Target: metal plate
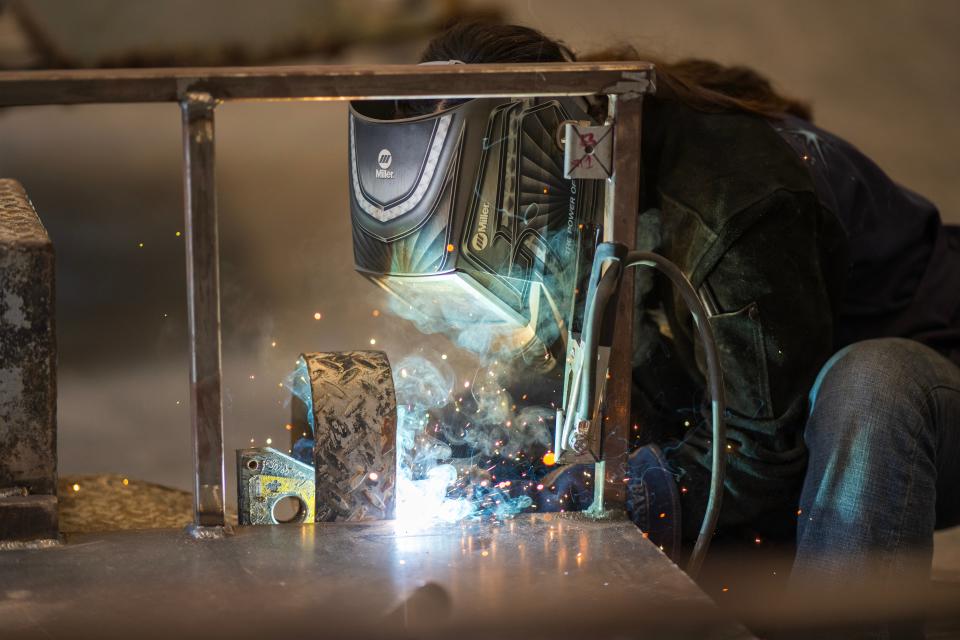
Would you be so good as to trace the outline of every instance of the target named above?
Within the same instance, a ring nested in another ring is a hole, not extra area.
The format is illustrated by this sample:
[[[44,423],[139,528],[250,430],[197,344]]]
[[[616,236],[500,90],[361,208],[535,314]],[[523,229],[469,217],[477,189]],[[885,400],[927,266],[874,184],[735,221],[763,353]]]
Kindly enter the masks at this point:
[[[518,517],[505,523],[467,522],[412,532],[403,531],[396,522],[346,523],[238,528],[236,535],[218,541],[192,542],[175,530],[72,536],[64,548],[39,551],[10,551],[0,554],[0,616],[3,638],[160,638],[214,637],[369,638],[373,637],[546,639],[575,638],[746,638],[747,630],[727,617],[628,520],[596,522],[557,514]]]
[[[313,522],[315,515],[315,473],[314,468],[272,448],[267,447],[237,450],[238,502],[238,521],[240,525],[279,524],[275,510],[278,504],[287,497],[299,500],[300,508],[292,521],[299,522]]]
[[[316,521],[355,521],[389,519],[394,518],[396,477],[396,452],[395,448],[397,409],[390,364],[385,353],[377,351],[356,351],[303,354],[309,376],[315,429],[314,462],[316,477]]]

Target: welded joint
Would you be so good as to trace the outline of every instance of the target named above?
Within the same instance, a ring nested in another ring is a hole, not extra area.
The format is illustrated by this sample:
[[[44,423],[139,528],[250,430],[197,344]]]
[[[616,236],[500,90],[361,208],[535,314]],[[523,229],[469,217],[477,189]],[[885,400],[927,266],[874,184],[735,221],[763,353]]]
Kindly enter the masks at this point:
[[[213,97],[210,93],[198,91],[188,91],[181,96],[180,106],[190,121],[203,121],[203,126],[197,127],[191,132],[194,137],[193,142],[198,145],[211,143],[214,137],[213,120],[213,111],[219,105],[221,101]]]
[[[602,93],[606,95],[618,95],[622,101],[629,101],[635,99],[640,98],[645,94],[651,94],[656,93],[656,82],[655,69],[650,71],[634,72],[623,72],[620,80],[613,84],[603,88]]]

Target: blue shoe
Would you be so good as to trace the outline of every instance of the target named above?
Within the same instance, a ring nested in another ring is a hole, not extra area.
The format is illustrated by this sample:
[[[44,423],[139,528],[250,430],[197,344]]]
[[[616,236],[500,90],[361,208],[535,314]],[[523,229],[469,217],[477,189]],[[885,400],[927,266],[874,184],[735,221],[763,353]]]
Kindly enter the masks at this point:
[[[554,469],[539,481],[544,487],[531,496],[537,505],[536,512],[580,511],[588,509],[594,498],[593,479],[594,464],[576,464],[574,465],[561,465]]]
[[[653,444],[638,448],[628,458],[626,509],[631,519],[651,541],[661,549],[670,559],[675,559],[681,547],[680,498],[675,475],[671,472],[660,448]]]

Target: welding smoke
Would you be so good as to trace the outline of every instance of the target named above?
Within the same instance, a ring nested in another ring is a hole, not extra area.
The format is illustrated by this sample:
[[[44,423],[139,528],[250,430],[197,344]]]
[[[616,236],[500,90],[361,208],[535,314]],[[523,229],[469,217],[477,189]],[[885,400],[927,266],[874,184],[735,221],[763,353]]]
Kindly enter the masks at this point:
[[[441,334],[473,357],[478,366],[472,374],[456,376],[451,368],[418,354],[401,360],[394,368],[398,402],[402,408],[398,428],[399,471],[398,486],[398,517],[404,519],[406,510],[415,509],[417,518],[450,518],[485,515],[508,517],[532,505],[531,493],[544,487],[536,481],[546,473],[541,459],[552,443],[552,426],[560,396],[562,365],[576,275],[569,258],[573,241],[567,229],[546,236],[524,237],[524,250],[535,262],[536,280],[507,282],[508,288],[523,294],[531,322],[527,326],[507,320],[487,291],[471,296],[443,280],[400,280],[392,282],[388,311],[412,323],[423,334]],[[548,221],[527,220],[533,226],[546,229]],[[526,212],[535,217],[536,209]]]
[[[419,355],[402,358],[393,368],[398,405],[397,447],[398,451],[397,518],[406,524],[428,525],[433,522],[450,522],[473,516],[509,517],[529,507],[533,500],[517,491],[511,492],[512,482],[500,482],[477,464],[494,456],[516,458],[532,444],[546,445],[550,438],[543,411],[528,408],[517,413],[494,368],[483,367],[476,377],[487,377],[471,393],[458,384],[452,368]],[[463,455],[457,458],[454,447]]]
[[[472,510],[468,500],[461,497],[448,497],[449,488],[456,483],[458,476],[456,468],[451,464],[452,452],[448,445],[436,437],[437,430],[432,412],[449,405],[455,377],[448,366],[438,366],[419,356],[409,356],[400,360],[393,368],[394,382],[398,405],[397,438],[397,519],[403,523],[427,525],[435,521],[453,522],[468,516]]]

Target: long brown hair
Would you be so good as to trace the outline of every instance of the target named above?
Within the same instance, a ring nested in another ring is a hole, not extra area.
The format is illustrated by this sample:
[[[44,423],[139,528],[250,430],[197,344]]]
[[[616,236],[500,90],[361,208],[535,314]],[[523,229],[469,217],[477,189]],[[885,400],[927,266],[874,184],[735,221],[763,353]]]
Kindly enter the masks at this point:
[[[623,45],[578,56],[561,42],[549,38],[537,30],[527,27],[486,22],[466,22],[456,24],[430,41],[421,57],[421,61],[459,60],[465,63],[483,63],[639,60],[655,63],[658,86],[667,88],[678,100],[697,110],[720,112],[741,111],[772,118],[790,114],[812,121],[812,111],[808,103],[785,96],[776,91],[769,80],[754,70],[744,66],[726,66],[710,60],[691,58],[669,63],[641,53],[631,46]]]

